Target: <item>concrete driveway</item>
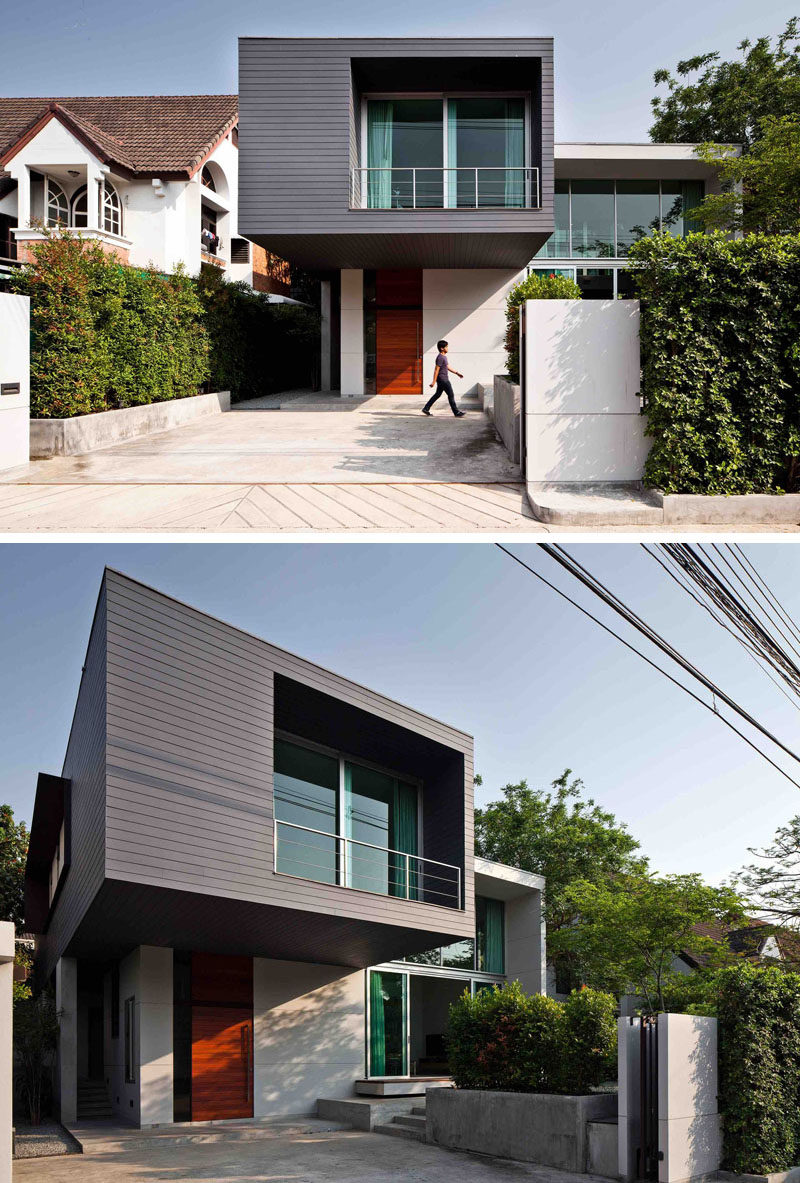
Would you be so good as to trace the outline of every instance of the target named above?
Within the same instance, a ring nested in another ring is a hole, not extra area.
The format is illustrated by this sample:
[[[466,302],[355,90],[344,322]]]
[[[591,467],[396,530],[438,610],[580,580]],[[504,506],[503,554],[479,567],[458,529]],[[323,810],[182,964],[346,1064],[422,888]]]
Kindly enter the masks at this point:
[[[377,1183],[402,1180],[429,1183],[507,1183],[511,1180],[534,1180],[538,1183],[592,1183],[592,1176],[577,1175],[500,1160],[491,1160],[378,1134],[331,1128],[331,1123],[310,1119],[296,1123],[276,1122],[271,1128],[249,1129],[216,1126],[200,1132],[172,1127],[164,1131],[99,1131],[84,1141],[84,1154],[64,1157],[16,1161],[13,1174],[13,1183],[144,1183],[181,1180],[185,1183]]]

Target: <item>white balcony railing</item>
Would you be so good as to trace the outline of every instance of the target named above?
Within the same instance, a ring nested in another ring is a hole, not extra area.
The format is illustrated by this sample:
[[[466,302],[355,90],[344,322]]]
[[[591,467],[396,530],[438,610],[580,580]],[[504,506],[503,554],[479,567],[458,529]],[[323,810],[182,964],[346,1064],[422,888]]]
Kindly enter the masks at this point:
[[[526,209],[540,208],[539,169],[531,167],[357,167],[351,171],[350,206],[354,209]]]
[[[274,823],[274,870],[279,873],[319,882],[461,910],[461,869],[456,866],[276,819]]]

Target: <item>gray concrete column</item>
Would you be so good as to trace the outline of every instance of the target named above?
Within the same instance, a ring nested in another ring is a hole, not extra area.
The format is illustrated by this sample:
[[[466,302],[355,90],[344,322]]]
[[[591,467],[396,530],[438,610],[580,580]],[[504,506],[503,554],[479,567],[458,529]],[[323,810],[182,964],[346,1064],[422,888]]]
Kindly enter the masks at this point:
[[[346,269],[341,271],[341,397],[359,397],[364,395],[364,319],[363,296],[363,271],[359,269]]]
[[[56,1080],[60,1119],[64,1124],[75,1124],[77,1117],[77,963],[74,958],[61,958],[56,965],[56,1008],[59,1018],[59,1035]]]
[[[141,946],[139,950],[139,987],[137,1003],[138,1069],[140,1096],[139,1114],[141,1127],[173,1122],[173,952],[171,948]]]
[[[12,1175],[12,1020],[13,986],[13,967],[15,951],[15,930],[12,922],[0,922],[0,1183],[11,1183]]]
[[[331,388],[331,284],[330,280],[321,280],[320,285],[320,308],[321,312],[320,329],[320,390],[329,392]]]
[[[533,891],[506,901],[505,912],[506,938],[506,975],[509,981],[518,980],[526,993],[546,993],[546,973],[545,922],[542,891]]]

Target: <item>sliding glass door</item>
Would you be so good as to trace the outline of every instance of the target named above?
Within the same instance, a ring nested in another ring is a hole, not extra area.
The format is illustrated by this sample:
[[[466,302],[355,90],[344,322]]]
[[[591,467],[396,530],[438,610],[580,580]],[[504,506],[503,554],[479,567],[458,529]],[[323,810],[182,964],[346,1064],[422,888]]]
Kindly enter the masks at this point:
[[[521,207],[525,205],[525,137],[524,100],[520,98],[448,98],[447,166],[448,170],[448,206],[471,207]]]
[[[370,970],[369,975],[369,1006],[368,1075],[372,1077],[408,1076],[408,975],[401,973]]]
[[[437,99],[382,99],[367,101],[367,161],[368,167],[367,202],[369,209],[442,207],[443,123],[442,102]]]
[[[414,857],[417,853],[417,787],[372,769],[348,761],[345,765],[345,830],[347,838],[347,886],[380,893],[404,897],[408,894],[410,898],[418,898],[418,875],[416,861]]]

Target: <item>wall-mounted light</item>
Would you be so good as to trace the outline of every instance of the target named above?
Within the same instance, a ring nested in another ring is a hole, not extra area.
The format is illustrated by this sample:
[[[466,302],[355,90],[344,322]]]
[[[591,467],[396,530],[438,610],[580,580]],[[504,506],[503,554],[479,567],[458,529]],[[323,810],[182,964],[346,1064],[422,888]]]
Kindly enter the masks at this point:
[[[152,180],[152,184],[155,196],[161,198],[165,197],[165,192],[162,180],[154,177]]]
[[[75,169],[68,169],[67,172],[69,176],[73,178],[77,178],[80,174],[79,170]]]

